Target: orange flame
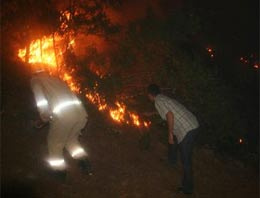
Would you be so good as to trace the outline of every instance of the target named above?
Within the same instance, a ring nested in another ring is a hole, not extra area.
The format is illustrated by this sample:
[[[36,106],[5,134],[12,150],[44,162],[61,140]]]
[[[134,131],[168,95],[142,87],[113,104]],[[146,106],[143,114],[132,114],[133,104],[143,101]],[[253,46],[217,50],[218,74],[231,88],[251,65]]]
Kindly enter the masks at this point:
[[[105,101],[105,99],[101,98],[99,94],[96,92],[88,92],[90,93],[86,93],[86,98],[92,103],[96,105],[97,105],[99,110],[102,111],[107,109],[107,105]]]
[[[125,104],[121,102],[121,103],[117,101],[115,103],[115,107],[111,107],[107,104],[105,99],[101,97],[99,93],[95,92],[90,92],[92,91],[87,90],[86,97],[90,102],[96,105],[97,105],[99,111],[103,111],[106,110],[108,111],[111,118],[115,121],[119,123],[124,123],[128,125],[131,124],[135,125],[133,126],[142,127],[149,128],[149,127],[151,124],[151,122],[146,121],[142,121],[138,115],[127,110],[127,108]]]
[[[49,36],[45,36],[40,39],[33,40],[30,44],[28,50],[24,49],[19,49],[18,53],[18,57],[24,62],[28,61],[32,65],[43,64],[47,66],[50,73],[53,73],[53,71],[58,71],[58,66],[63,66],[64,64],[63,53],[66,51],[62,49],[61,44],[56,44],[54,45],[55,41],[60,43],[67,35],[69,39],[68,47],[74,48],[76,43],[74,39],[71,35],[73,33],[68,33],[64,38],[56,34]],[[93,104],[97,105],[99,111],[107,111],[112,119],[113,120],[119,123],[131,124],[138,127],[143,127],[148,128],[152,122],[142,121],[140,117],[136,114],[128,111],[126,105],[122,102],[115,101],[115,107],[110,107],[106,102],[105,98],[100,95],[96,90],[99,84],[95,83],[94,91],[90,91],[89,89],[85,88],[86,93],[85,95],[88,100]],[[74,70],[69,71],[68,69],[64,68],[63,69],[59,68],[59,75],[62,80],[66,82],[72,91],[77,93],[81,93],[81,88],[76,79],[73,78],[73,74]],[[60,13],[68,20],[71,18],[70,13],[65,11],[66,12]],[[67,22],[62,22],[60,27],[64,29],[68,27]],[[103,75],[97,71],[96,72],[101,79]],[[28,57],[28,60],[25,58]]]
[[[125,111],[126,107],[118,102],[116,102],[116,106],[119,108],[115,109],[111,109],[110,111],[110,115],[112,119],[118,122],[123,122],[124,120]]]
[[[212,49],[211,48],[207,48],[207,50],[210,54],[212,51]]]
[[[19,50],[18,55],[24,62],[25,60],[26,54],[28,53],[29,60],[27,61],[32,64],[41,63],[48,64],[50,67],[55,68],[57,67],[55,53],[54,54],[53,40],[52,36],[46,37],[45,36],[41,39],[39,39],[32,41],[29,47],[29,52],[26,51],[26,48],[22,49]]]
[[[214,58],[214,53],[212,48],[208,47],[206,49],[208,52],[211,58]]]
[[[29,63],[33,66],[38,64],[42,64],[47,65],[50,72],[56,71],[59,64],[63,63],[63,53],[61,48],[59,48],[55,50],[54,46],[54,42],[58,43],[62,41],[62,37],[57,34],[53,34],[55,35],[45,36],[40,39],[33,40],[30,44],[28,48],[19,49],[18,53],[18,57],[24,62],[26,61],[26,57],[28,57],[28,63]]]
[[[80,88],[78,84],[77,86],[77,84],[73,79],[71,75],[66,72],[65,72],[61,75],[61,79],[67,83],[70,88],[73,92],[80,93]]]

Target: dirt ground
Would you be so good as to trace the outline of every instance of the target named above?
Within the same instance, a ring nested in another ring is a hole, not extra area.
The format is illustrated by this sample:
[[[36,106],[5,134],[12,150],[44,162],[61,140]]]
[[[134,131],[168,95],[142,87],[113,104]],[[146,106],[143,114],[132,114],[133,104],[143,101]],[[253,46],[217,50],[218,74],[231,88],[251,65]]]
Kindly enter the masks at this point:
[[[258,173],[238,162],[225,161],[217,159],[211,150],[199,147],[195,147],[193,168],[194,170],[195,190],[194,194],[189,196],[175,193],[175,189],[179,186],[182,174],[182,167],[180,163],[174,168],[169,166],[165,160],[167,149],[160,139],[161,129],[155,126],[151,128],[151,147],[146,150],[140,148],[140,131],[133,128],[124,128],[116,125],[112,126],[98,113],[89,107],[90,119],[86,129],[80,139],[89,154],[93,167],[94,174],[92,176],[82,175],[74,160],[65,153],[66,159],[69,165],[66,183],[61,183],[55,180],[46,173],[44,161],[47,155],[46,140],[48,127],[39,130],[33,129],[31,121],[35,118],[36,114],[33,105],[27,77],[21,77],[19,70],[13,71],[2,77],[1,142],[1,197],[34,198],[137,198],[180,198],[184,197],[209,198],[228,198],[232,197],[241,198],[247,197],[252,198],[257,198],[259,185],[258,180]]]

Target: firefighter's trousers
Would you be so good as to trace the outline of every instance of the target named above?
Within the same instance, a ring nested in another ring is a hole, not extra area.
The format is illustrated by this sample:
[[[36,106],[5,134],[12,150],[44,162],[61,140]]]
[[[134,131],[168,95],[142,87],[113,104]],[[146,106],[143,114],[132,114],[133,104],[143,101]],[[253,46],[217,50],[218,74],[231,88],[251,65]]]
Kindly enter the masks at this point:
[[[82,129],[85,127],[87,120],[88,119],[80,115],[74,114],[66,114],[61,117],[55,118],[50,123],[50,128],[47,140],[49,154],[48,161],[52,169],[61,170],[66,169],[66,164],[64,159],[63,154],[64,149],[66,149],[74,159],[79,159],[87,156],[86,152],[80,144],[78,139]]]

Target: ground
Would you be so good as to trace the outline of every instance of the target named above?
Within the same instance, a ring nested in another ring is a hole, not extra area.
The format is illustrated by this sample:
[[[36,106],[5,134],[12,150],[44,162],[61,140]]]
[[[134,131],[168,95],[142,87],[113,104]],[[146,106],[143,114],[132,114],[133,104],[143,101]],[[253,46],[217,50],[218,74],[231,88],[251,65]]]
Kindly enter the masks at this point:
[[[2,197],[54,198],[81,198],[85,197],[92,198],[178,198],[186,197],[207,198],[228,198],[233,197],[240,198],[245,197],[258,198],[258,174],[254,169],[239,162],[221,159],[217,158],[211,150],[200,146],[195,147],[193,169],[194,169],[195,191],[193,195],[187,196],[175,193],[175,189],[179,186],[182,174],[182,167],[180,163],[175,167],[170,167],[165,159],[167,148],[161,139],[161,129],[158,125],[150,128],[150,146],[147,150],[141,147],[140,140],[142,132],[133,128],[127,128],[112,124],[90,106],[89,107],[90,120],[80,139],[82,145],[86,148],[92,162],[94,174],[90,176],[81,174],[76,162],[65,153],[69,166],[67,179],[65,183],[58,182],[46,173],[44,161],[47,155],[46,138],[48,131],[48,127],[38,130],[32,128],[32,121],[37,115],[33,106],[32,96],[29,87],[29,78],[18,69],[7,68],[2,78],[1,138],[2,142],[1,157],[1,189]]]

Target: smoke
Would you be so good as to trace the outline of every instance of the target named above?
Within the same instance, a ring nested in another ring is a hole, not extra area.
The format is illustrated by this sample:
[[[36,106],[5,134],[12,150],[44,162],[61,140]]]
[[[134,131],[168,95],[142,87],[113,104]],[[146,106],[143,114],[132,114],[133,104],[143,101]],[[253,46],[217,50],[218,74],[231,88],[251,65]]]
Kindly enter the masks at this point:
[[[77,44],[74,50],[75,54],[80,57],[85,55],[87,49],[91,48],[95,48],[96,49],[98,53],[105,53],[109,48],[109,46],[107,42],[103,37],[95,35],[89,35],[79,34],[76,38],[75,43],[76,41],[76,45]]]
[[[63,11],[68,9],[70,5],[70,0],[51,0],[51,4],[59,11]]]
[[[106,66],[110,65],[109,61],[109,57],[112,52],[117,49],[117,43],[120,43],[123,38],[124,40],[124,27],[127,27],[128,24],[135,21],[140,20],[146,17],[148,13],[148,11],[153,13],[155,17],[163,19],[165,16],[181,6],[182,4],[182,0],[124,0],[120,6],[114,7],[104,3],[103,5],[104,11],[107,17],[112,24],[119,25],[121,26],[121,33],[117,34],[112,37],[110,35],[110,42],[101,35],[91,34],[77,34],[75,41],[76,45],[74,49],[74,53],[79,60],[83,60],[90,55],[89,50],[94,49],[96,50],[97,54],[104,57]],[[57,10],[63,11],[68,9],[72,1],[68,0],[52,0],[53,4]],[[89,63],[88,66],[91,67],[97,67],[99,66],[93,63]]]
[[[171,12],[174,12],[174,10],[180,8],[182,5],[182,0],[141,0],[143,1],[137,0],[124,0],[122,6],[118,7],[117,9],[109,7],[105,10],[106,13],[111,22],[116,24],[125,25],[136,20],[144,18],[147,14],[148,10],[152,11],[157,17],[163,18],[163,17]]]

